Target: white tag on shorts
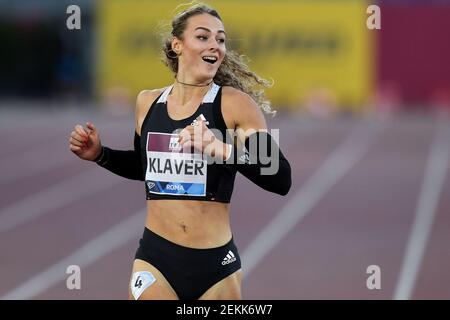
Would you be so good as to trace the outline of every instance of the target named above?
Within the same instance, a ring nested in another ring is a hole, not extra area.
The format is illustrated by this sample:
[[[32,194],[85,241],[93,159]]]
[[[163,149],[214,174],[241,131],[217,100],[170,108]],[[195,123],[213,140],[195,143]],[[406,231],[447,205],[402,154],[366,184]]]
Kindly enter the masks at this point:
[[[147,288],[156,281],[156,280],[152,273],[147,271],[134,272],[130,283],[131,292],[135,300],[138,300],[141,295],[144,291]]]

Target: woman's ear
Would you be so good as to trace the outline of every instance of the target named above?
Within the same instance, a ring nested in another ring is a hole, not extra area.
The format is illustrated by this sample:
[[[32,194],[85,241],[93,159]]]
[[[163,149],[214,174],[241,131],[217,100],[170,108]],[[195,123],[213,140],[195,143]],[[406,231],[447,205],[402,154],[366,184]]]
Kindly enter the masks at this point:
[[[182,44],[181,40],[176,37],[173,37],[172,40],[172,49],[177,55],[177,56],[181,55],[181,50]]]

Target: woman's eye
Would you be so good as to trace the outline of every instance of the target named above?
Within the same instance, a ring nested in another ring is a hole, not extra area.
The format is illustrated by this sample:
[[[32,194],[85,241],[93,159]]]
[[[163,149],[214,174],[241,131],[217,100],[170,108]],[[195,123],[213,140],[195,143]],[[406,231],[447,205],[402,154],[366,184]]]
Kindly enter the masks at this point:
[[[225,43],[225,39],[218,39],[218,42],[221,43]]]
[[[202,40],[206,40],[208,38],[204,36],[197,36],[198,39]]]

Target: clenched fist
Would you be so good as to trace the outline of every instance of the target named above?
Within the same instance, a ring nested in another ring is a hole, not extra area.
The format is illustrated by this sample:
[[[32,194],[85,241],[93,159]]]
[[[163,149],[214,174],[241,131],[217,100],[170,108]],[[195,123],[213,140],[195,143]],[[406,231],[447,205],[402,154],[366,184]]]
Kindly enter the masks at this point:
[[[74,131],[71,132],[69,140],[69,147],[72,152],[82,159],[91,161],[100,155],[102,148],[99,135],[95,127],[92,123],[88,122],[86,124],[86,128],[78,124],[74,127]]]

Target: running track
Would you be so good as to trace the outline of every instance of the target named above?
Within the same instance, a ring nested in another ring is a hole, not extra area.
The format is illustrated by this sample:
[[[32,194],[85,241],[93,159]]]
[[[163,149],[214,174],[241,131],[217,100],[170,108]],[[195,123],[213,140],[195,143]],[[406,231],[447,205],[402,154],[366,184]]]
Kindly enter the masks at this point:
[[[268,121],[271,128],[281,128],[281,145],[292,166],[293,185],[288,197],[279,197],[259,189],[241,176],[237,178],[231,207],[234,236],[242,257],[244,270],[243,294],[245,299],[450,299],[450,293],[450,176],[449,163],[450,121],[423,115],[403,115],[384,121],[367,118],[340,117],[332,120],[316,120],[300,115],[280,115]],[[20,112],[1,109],[0,117],[0,299],[126,299],[132,259],[143,229],[145,200],[144,188],[140,183],[117,177],[90,163],[78,160],[68,149],[67,138],[74,124],[93,121],[99,129],[104,143],[115,148],[131,148],[133,132],[133,116],[114,117],[69,109],[64,112],[48,111]],[[78,264],[81,268],[81,290],[67,290],[66,285],[66,267]],[[381,269],[381,289],[368,290],[366,268],[375,264]]]

